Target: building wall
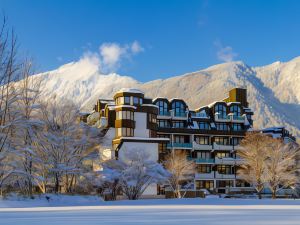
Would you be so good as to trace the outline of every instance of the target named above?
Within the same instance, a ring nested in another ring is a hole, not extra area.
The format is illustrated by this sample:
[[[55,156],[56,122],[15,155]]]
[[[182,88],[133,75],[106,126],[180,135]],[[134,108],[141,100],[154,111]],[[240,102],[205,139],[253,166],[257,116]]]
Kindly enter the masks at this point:
[[[147,113],[135,112],[134,115],[135,124],[134,137],[142,137],[146,138],[149,137],[149,130],[147,128]]]

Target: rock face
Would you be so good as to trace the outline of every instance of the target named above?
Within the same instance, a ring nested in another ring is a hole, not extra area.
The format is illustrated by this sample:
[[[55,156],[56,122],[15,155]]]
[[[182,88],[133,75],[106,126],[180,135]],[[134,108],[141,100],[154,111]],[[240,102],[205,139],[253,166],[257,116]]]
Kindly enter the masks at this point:
[[[101,74],[98,70],[99,66],[97,61],[89,58],[84,58],[76,62],[70,63],[62,66],[56,70],[36,75],[34,76],[44,78],[42,87],[45,98],[51,98],[54,94],[62,100],[70,99],[81,106],[82,110],[90,110],[93,106],[98,98],[111,98],[115,92],[122,88],[137,88],[143,90],[147,96],[154,97],[164,96],[170,98],[181,98],[185,100],[191,109],[197,108],[215,101],[225,98],[228,90],[234,87],[244,87],[248,89],[248,101],[255,114],[254,118],[255,122],[254,126],[257,128],[272,126],[285,125],[295,136],[300,136],[300,56],[288,62],[278,62],[262,67],[251,67],[239,61],[215,65],[206,69],[184,75],[142,83],[128,76],[122,76],[114,73],[106,75]]]

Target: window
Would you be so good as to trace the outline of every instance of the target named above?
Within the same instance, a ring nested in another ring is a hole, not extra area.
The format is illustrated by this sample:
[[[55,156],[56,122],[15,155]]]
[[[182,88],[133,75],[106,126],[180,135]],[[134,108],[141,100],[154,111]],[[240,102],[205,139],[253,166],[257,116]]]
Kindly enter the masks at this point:
[[[148,119],[149,117],[149,122],[154,123],[158,122],[156,120],[156,115],[151,113],[147,115],[149,115]]]
[[[159,127],[165,128],[169,128],[170,126],[170,125],[169,121],[165,120],[157,120],[157,123]]]
[[[232,130],[234,131],[238,131],[242,130],[242,128],[241,124],[239,124],[233,123],[232,126]]]
[[[216,126],[217,130],[229,131],[229,126],[225,123],[216,123]]]
[[[137,105],[140,104],[140,100],[138,99],[141,99],[137,97],[133,97],[133,105]]]
[[[123,119],[134,120],[134,113],[130,111],[120,111],[116,112],[116,119],[118,120]]]
[[[208,145],[209,143],[209,137],[205,136],[195,136],[195,141],[197,144],[204,145]]]
[[[211,173],[211,165],[198,165],[197,168],[197,172],[200,173]]]
[[[216,104],[215,107],[215,113],[219,113],[220,116],[225,117],[226,117],[227,113],[226,112],[226,107],[222,104]]]
[[[178,101],[174,101],[172,104],[172,108],[174,112],[175,116],[179,116],[183,117],[187,114],[185,114],[186,110],[186,108],[184,104],[182,103],[184,102]]]
[[[229,152],[219,152],[215,155],[219,158],[230,158],[231,157]]]
[[[241,108],[237,105],[232,105],[230,108],[230,112],[234,114],[233,115],[237,116],[241,116]]]
[[[157,103],[156,101],[156,106],[160,107],[159,108],[159,114],[162,115],[167,115],[168,113],[168,106],[167,102],[163,101],[158,101]]]
[[[242,139],[242,138],[237,137],[233,137],[232,139],[232,143],[234,146],[239,145]]]
[[[184,128],[185,126],[183,121],[175,121],[173,122],[172,123],[172,127],[175,128]]]
[[[228,137],[215,137],[215,140],[214,140],[216,144],[221,145],[230,145],[230,141]]]
[[[186,135],[174,135],[174,139],[173,142],[176,143],[190,143],[190,137]]]
[[[211,157],[211,153],[210,152],[200,151],[198,152],[197,153],[197,158],[206,159],[210,159]]]
[[[206,122],[199,122],[199,129],[204,130],[210,130],[210,124]]]
[[[131,128],[117,128],[116,131],[116,136],[119,137],[123,136],[126,137],[134,136],[133,133],[133,129]]]
[[[228,174],[226,175],[234,174],[234,167],[233,167],[229,165],[217,165],[217,170],[219,174]]]
[[[124,104],[126,105],[130,105],[130,97],[126,96],[125,98],[124,96]]]
[[[197,190],[202,189],[213,189],[214,187],[214,182],[211,180],[200,180],[202,181],[197,180],[196,182],[195,180],[196,186],[196,188]]]
[[[217,180],[216,185],[217,185],[217,189],[218,188],[233,187],[233,181],[231,180],[227,180],[221,181],[223,180]]]

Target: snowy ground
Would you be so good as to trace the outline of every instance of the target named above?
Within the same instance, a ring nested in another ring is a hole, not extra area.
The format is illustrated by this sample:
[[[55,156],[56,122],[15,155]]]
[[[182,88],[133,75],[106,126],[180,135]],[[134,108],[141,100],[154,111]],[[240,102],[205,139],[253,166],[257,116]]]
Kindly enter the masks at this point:
[[[154,200],[124,201],[110,202],[102,202],[97,197],[63,196],[64,197],[51,196],[52,200],[49,202],[43,197],[39,199],[31,200],[18,199],[0,200],[0,225],[55,225],[59,224],[68,225],[92,225],[107,224],[111,225],[120,224],[132,225],[137,224],[163,224],[182,225],[199,224],[204,225],[217,224],[246,225],[250,224],[263,225],[276,225],[280,224],[285,225],[300,225],[300,200],[280,200],[232,199],[206,198],[208,199]]]

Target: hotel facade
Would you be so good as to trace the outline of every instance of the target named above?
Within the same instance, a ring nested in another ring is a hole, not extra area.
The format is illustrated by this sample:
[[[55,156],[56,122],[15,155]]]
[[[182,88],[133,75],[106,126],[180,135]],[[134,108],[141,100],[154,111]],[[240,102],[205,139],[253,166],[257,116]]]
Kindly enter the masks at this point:
[[[107,152],[109,157],[119,159],[124,157],[124,153],[130,149],[135,149],[139,151],[146,151],[150,156],[152,160],[165,161],[167,154],[173,151],[184,151],[189,159],[195,161],[197,169],[194,180],[194,184],[191,189],[194,191],[206,189],[211,192],[220,193],[226,193],[234,189],[241,188],[247,188],[247,184],[238,178],[236,171],[241,161],[236,154],[239,148],[239,144],[247,131],[252,129],[253,123],[252,118],[253,114],[252,110],[248,107],[247,96],[247,90],[242,88],[235,88],[229,91],[228,96],[224,99],[196,109],[190,109],[187,104],[183,99],[169,99],[161,97],[155,99],[147,98],[142,91],[134,89],[123,89],[116,93],[112,100],[99,99],[96,104],[93,112],[89,115],[81,118],[89,124],[97,127],[103,130],[104,140],[101,144],[103,151]],[[148,189],[146,194],[158,194],[163,192],[162,188],[155,185]]]

